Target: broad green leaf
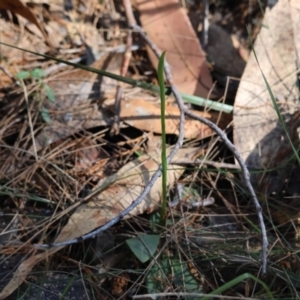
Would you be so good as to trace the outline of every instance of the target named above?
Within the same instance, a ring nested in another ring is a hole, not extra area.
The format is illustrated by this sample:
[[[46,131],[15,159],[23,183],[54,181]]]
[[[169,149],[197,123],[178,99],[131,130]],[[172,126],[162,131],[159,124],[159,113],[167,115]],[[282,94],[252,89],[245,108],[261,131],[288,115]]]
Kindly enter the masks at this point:
[[[157,235],[140,234],[139,236],[126,240],[126,242],[129,247],[136,257],[143,263],[147,262],[150,258],[152,258],[157,249],[159,242],[160,237]]]
[[[30,72],[26,71],[21,71],[17,73],[16,77],[19,79],[26,79],[31,77],[31,76]]]
[[[44,105],[41,110],[41,115],[43,119],[46,123],[51,123],[51,118],[47,109],[46,107],[45,109]]]
[[[34,69],[32,72],[31,70],[31,75],[33,78],[38,80],[41,79],[41,78],[46,76],[46,75],[45,71],[39,68]]]
[[[55,96],[53,90],[46,84],[45,83],[44,87],[46,94],[46,95],[49,100],[49,101],[54,102],[55,102]]]

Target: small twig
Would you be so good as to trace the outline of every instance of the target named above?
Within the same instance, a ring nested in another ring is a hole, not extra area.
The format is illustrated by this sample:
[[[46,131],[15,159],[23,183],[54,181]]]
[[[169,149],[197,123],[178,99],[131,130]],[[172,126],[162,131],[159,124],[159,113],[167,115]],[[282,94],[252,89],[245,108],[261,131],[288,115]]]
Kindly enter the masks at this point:
[[[80,260],[78,264],[79,267],[80,275],[84,289],[87,299],[90,300],[90,299],[86,286],[84,278],[82,273],[81,262]]]
[[[126,16],[129,27],[131,27],[136,24],[136,22],[135,18],[133,14],[131,1],[129,0],[123,0],[123,4],[125,11]]]
[[[14,82],[16,82],[16,80],[12,74],[3,66],[0,65],[0,70],[6,75]]]
[[[185,164],[194,165],[209,165],[214,167],[218,169],[228,169],[239,170],[241,169],[239,165],[232,164],[228,163],[211,161],[212,160],[199,159],[193,160],[187,159],[183,159],[185,160],[176,160],[171,163],[171,164],[182,165],[187,165]]]
[[[33,127],[32,120],[32,119],[29,102],[28,99],[28,95],[26,86],[23,80],[21,79],[20,78],[21,85],[23,89],[24,93],[25,102],[26,102],[28,118],[31,135],[33,146],[34,154],[36,161],[37,162],[38,162],[37,149],[36,144]]]
[[[121,82],[118,82],[117,88],[116,89],[116,93],[114,109],[114,120],[110,131],[110,135],[112,135],[119,134],[120,130],[119,126],[120,126],[121,101],[123,90],[123,85],[125,85]],[[126,76],[128,69],[128,68],[132,54],[131,50],[132,46],[132,34],[131,29],[128,33],[127,38],[126,49],[123,58],[120,75],[122,76]],[[128,26],[131,27],[134,23],[135,25],[135,20],[132,12],[131,1],[129,0],[123,0],[123,6],[124,6],[127,19]]]
[[[122,82],[118,82],[115,100],[114,111],[114,119],[110,132],[111,135],[119,134],[120,130],[119,125],[121,124],[120,123],[121,101],[123,92],[123,88],[124,84]],[[132,54],[131,50],[132,46],[132,35],[131,30],[129,33],[128,31],[127,39],[126,50],[124,54],[121,69],[120,75],[122,76],[126,76]]]
[[[163,293],[155,293],[138,295],[134,295],[133,294],[132,299],[146,299],[150,298],[152,299],[171,297],[173,296],[177,298],[179,297],[183,297],[187,299],[190,298],[196,298],[201,299],[205,296],[207,296],[211,299],[212,298],[228,299],[233,300],[237,300],[241,299],[241,297],[218,295],[213,295],[213,298],[211,294],[198,293],[178,292],[165,292]],[[249,298],[243,297],[244,300],[259,300],[259,298]]]

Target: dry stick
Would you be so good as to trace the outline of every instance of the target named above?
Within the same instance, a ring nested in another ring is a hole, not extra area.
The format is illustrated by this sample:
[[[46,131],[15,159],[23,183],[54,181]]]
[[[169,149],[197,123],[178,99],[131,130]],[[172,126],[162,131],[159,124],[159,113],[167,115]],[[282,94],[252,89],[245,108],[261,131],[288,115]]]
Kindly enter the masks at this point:
[[[124,83],[118,83],[117,88],[115,100],[114,111],[114,120],[110,131],[110,135],[119,134],[120,130],[119,126],[120,122],[121,102],[121,101],[123,90]],[[122,64],[121,69],[120,75],[125,77],[127,73],[129,64],[132,54],[131,50],[132,46],[132,33],[133,32],[129,31],[127,37],[127,42]],[[130,13],[131,9],[131,2],[127,0],[123,0],[123,5],[125,9],[127,20],[129,27],[134,24],[131,22],[134,22]]]
[[[179,159],[174,161],[170,164],[181,165],[200,165],[202,164],[212,166],[218,169],[228,169],[239,170],[241,169],[239,165],[232,164],[228,163],[221,162],[217,162],[205,159],[198,159],[194,160],[188,159]]]
[[[121,104],[121,100],[123,91],[123,87],[124,83],[119,82],[117,86],[114,109],[114,120],[110,131],[110,135],[112,135],[119,134],[120,130],[120,122]],[[123,58],[120,75],[125,77],[127,73],[130,61],[132,54],[131,50],[132,46],[132,33],[130,29],[127,36],[127,40],[125,52]],[[127,22],[130,28],[135,22],[135,21],[133,17],[130,0],[123,0],[123,5],[125,9],[127,20]]]
[[[136,21],[134,16],[133,14],[131,0],[123,0],[123,4],[125,11],[126,16],[129,27],[131,27],[135,25],[136,25]]]
[[[219,135],[227,147],[231,151],[241,167],[243,176],[251,198],[255,206],[258,218],[262,236],[262,273],[266,275],[267,261],[267,256],[268,240],[267,236],[266,227],[263,219],[262,210],[250,180],[250,175],[246,165],[242,158],[235,147],[230,141],[224,131],[220,129],[217,125],[205,118],[194,114],[187,109],[184,105],[181,95],[173,85],[169,65],[165,60],[165,71],[167,79],[169,82],[177,103],[180,109],[180,112],[184,111],[184,114],[190,117],[203,123],[208,126]],[[140,26],[132,25],[133,29],[139,32],[152,50],[159,58],[161,54],[160,51],[152,41],[148,38],[143,30]]]
[[[227,147],[231,151],[238,162],[241,168],[244,179],[252,200],[255,206],[258,218],[262,236],[262,273],[266,275],[267,259],[267,255],[268,241],[266,227],[263,219],[262,210],[250,180],[250,174],[246,165],[236,148],[230,141],[224,131],[221,130],[216,124],[185,109],[185,114],[190,117],[199,121],[207,125],[219,135]]]
[[[37,150],[34,133],[32,121],[32,118],[30,109],[31,109],[29,104],[28,97],[27,89],[25,85],[23,80],[21,79],[20,81],[23,89],[25,101],[26,101],[27,110],[29,126],[30,128],[31,135],[33,146],[35,159],[37,163],[38,161]]]
[[[119,128],[120,122],[121,102],[122,95],[123,93],[123,89],[124,83],[119,82],[117,86],[116,97],[115,95],[114,116],[114,120],[110,131],[110,135],[120,134],[120,126]],[[130,61],[132,54],[131,50],[132,46],[132,35],[131,31],[129,31],[127,37],[127,42],[125,52],[123,58],[120,75],[125,77],[127,73]]]

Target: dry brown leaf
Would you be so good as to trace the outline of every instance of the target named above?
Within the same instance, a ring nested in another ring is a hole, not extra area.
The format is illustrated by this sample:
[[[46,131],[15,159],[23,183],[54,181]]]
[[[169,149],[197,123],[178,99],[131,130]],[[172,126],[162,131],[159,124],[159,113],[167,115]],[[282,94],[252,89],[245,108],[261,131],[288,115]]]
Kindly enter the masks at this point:
[[[45,54],[49,52],[49,48],[40,37],[36,37],[34,34],[28,33],[25,35],[21,35],[20,26],[18,26],[9,21],[5,20],[4,18],[0,18],[1,38],[1,42],[11,45],[16,45],[18,42],[18,36],[23,36],[20,42],[22,48],[40,53]],[[1,45],[1,56],[5,58],[1,63],[3,65],[7,64],[8,69],[13,76],[21,69],[23,64],[28,62],[28,58],[32,60],[32,55],[19,50],[4,46]],[[18,65],[18,69],[14,66]]]
[[[80,170],[84,170],[88,171],[87,169],[91,167],[94,162],[98,159],[99,159],[101,153],[102,153],[101,149],[102,148],[97,145],[95,141],[91,141],[93,140],[87,138],[75,144],[74,148],[74,156],[75,164],[74,169]]]
[[[122,100],[121,105],[121,112],[120,116],[122,120],[131,126],[138,128],[138,129],[156,133],[161,133],[161,120],[160,105],[158,102],[148,101],[143,98],[131,98],[127,100]],[[190,119],[186,119],[184,124],[185,138],[189,139],[200,138],[204,138],[212,135],[215,133],[208,126],[196,120]],[[166,105],[166,134],[179,134],[179,126],[180,112],[178,106]],[[213,122],[217,122],[221,128],[225,128],[228,124],[231,117],[225,114],[224,113],[218,122],[219,113],[213,112],[206,112],[194,111],[192,112]],[[112,104],[107,107],[111,110],[115,109]]]
[[[98,178],[103,178],[103,174],[106,164],[109,159],[109,154],[104,151],[95,141],[88,138],[83,138],[76,141],[75,145],[69,150],[73,152],[71,158],[74,162],[74,167],[69,171],[73,174],[76,174],[76,176],[80,176],[82,174],[85,176],[91,176],[91,179],[95,181],[100,179]]]
[[[144,155],[133,161],[127,164],[115,174],[101,181],[94,189],[111,184],[111,185],[97,196],[87,203],[79,206],[69,219],[68,222],[54,242],[57,243],[73,239],[90,232],[101,226],[121,213],[125,209],[140,195],[142,191],[149,182],[150,178],[157,169],[161,160],[161,153],[159,151],[150,155]],[[160,207],[161,197],[161,176],[153,186],[150,192],[143,201],[143,202],[133,209],[128,217],[145,213],[149,213]],[[184,170],[183,166],[168,167],[168,185],[172,186],[176,180],[180,177]],[[199,149],[192,148],[190,149],[180,149],[174,159],[192,159],[199,153]]]
[[[212,79],[206,63],[205,55],[202,49],[199,41],[191,25],[186,13],[177,0],[137,0],[138,8],[141,15],[140,18],[144,29],[152,41],[160,50],[165,51],[167,60],[171,67],[174,83],[181,92],[192,94],[203,97],[207,97],[209,91],[212,87]],[[147,50],[154,68],[157,68],[158,62],[157,58],[150,49]]]
[[[299,32],[300,24],[300,20],[299,16],[300,8],[300,4],[298,0],[292,0],[290,1],[291,13],[291,20],[293,28],[294,45],[297,55],[297,56],[299,60],[300,50],[300,30]],[[298,63],[297,67],[299,68],[299,61],[296,63]]]
[[[284,159],[288,158],[291,153],[291,147],[274,108],[273,104],[255,57],[252,52],[247,65],[236,97],[234,115],[234,139],[236,147],[246,162],[247,166],[252,169],[268,169],[280,166]],[[261,30],[256,40],[254,48],[261,68],[272,90],[288,130],[289,134],[295,145],[299,144],[297,133],[299,122],[298,112],[300,108],[298,101],[297,77],[295,72],[299,66],[295,64],[299,55],[299,40],[295,39],[294,34],[299,37],[300,25],[299,21],[300,1],[279,0],[274,7],[266,12]],[[265,188],[270,192],[275,192],[280,189],[285,179],[287,168],[280,168],[272,179],[264,177],[268,182],[260,182],[263,176],[252,174],[251,179],[255,186],[259,185]],[[297,18],[292,16],[296,14]]]
[[[43,27],[32,12],[30,8],[25,5],[19,0],[1,0],[0,3],[0,9],[8,10],[15,14],[18,14],[37,26],[41,32],[45,39],[49,47],[53,50],[54,50],[54,48],[51,42],[48,37],[48,36]]]

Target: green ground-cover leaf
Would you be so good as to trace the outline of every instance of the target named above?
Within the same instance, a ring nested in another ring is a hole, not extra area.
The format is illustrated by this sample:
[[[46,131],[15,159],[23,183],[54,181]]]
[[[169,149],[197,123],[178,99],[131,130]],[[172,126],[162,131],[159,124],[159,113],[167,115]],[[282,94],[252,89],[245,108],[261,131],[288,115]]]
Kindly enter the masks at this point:
[[[150,258],[152,258],[156,251],[159,243],[160,237],[157,235],[140,234],[139,236],[126,240],[126,242],[129,247],[136,257],[143,263],[147,262]]]

